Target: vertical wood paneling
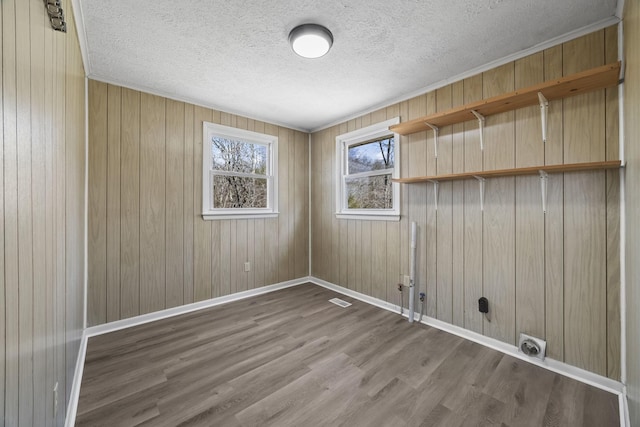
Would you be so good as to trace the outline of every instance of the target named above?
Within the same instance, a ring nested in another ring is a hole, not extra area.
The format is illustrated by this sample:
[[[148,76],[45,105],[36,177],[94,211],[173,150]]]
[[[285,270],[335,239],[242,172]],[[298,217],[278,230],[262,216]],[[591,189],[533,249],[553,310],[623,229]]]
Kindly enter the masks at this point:
[[[387,274],[385,283],[386,293],[386,300],[390,302],[394,302],[397,294],[396,284],[401,272],[400,253],[399,249],[391,251],[387,251]],[[387,238],[389,246],[396,248],[400,245],[402,228],[400,222],[387,222]],[[387,119],[391,119],[400,115],[400,104],[395,104],[386,108],[386,115]],[[356,269],[362,265],[355,265]],[[358,245],[360,245],[360,240],[358,240]],[[358,123],[362,126],[362,122]]]
[[[460,181],[452,182],[452,255],[453,259],[452,268],[453,272],[452,277],[452,295],[453,325],[464,327],[464,312],[465,308],[464,293],[464,188],[464,182]],[[455,124],[452,130],[453,134],[452,143],[452,172],[457,173],[464,172],[464,124]],[[458,106],[464,104],[464,86],[462,81],[452,84],[452,107]]]
[[[121,244],[120,240],[121,232],[120,228],[121,214],[120,206],[121,200],[121,176],[120,172],[121,162],[120,154],[121,148],[121,88],[113,85],[108,85],[107,90],[107,138],[107,148],[106,173],[107,183],[105,204],[106,204],[106,313],[107,321],[113,321],[120,318],[120,248]]]
[[[296,162],[295,151],[296,137],[296,131],[290,130],[290,140],[288,152],[289,186],[288,184],[287,194],[290,200],[288,210],[289,214],[288,221],[288,239],[287,243],[288,251],[286,254],[286,258],[288,262],[287,280],[294,278],[295,272],[295,234],[296,208],[295,189],[297,180],[295,164]]]
[[[621,370],[619,353],[621,341],[620,284],[620,183],[620,171],[606,171],[607,199],[607,212],[606,216],[607,232],[607,346],[608,350],[607,359],[607,376],[613,379],[620,380]],[[619,160],[619,129],[618,125],[619,115],[618,88],[614,87],[605,90],[606,102],[606,124],[605,128],[606,142],[606,160]],[[618,58],[618,30],[616,26],[605,29],[605,63],[615,62]]]
[[[296,185],[294,194],[295,206],[295,213],[294,217],[295,221],[294,235],[296,240],[295,247],[295,267],[294,278],[307,276],[310,274],[309,267],[309,179],[309,139],[307,134],[300,132],[296,132],[295,156],[294,165],[295,163]]]
[[[435,189],[433,185],[426,185],[426,193],[425,206],[418,209],[418,220],[421,220],[422,210],[426,210],[426,223],[424,228],[424,232],[418,234],[418,242],[417,259],[420,260],[426,256],[426,262],[422,262],[418,261],[417,268],[417,278],[424,277],[426,282],[426,294],[431,296],[427,298],[426,307],[426,312],[428,316],[437,317],[437,310],[438,300],[437,293],[438,289],[437,278],[437,213],[435,209],[435,204],[432,202],[435,198]],[[436,172],[436,162],[434,146],[435,139],[432,131],[427,133],[426,154],[426,173],[431,174]],[[435,93],[429,93],[425,95],[426,101],[426,113],[428,114],[436,112],[436,98]]]
[[[515,343],[515,190],[515,177],[486,180],[483,219],[483,294],[489,301],[489,320],[484,320],[484,333],[489,336],[510,343]],[[514,112],[508,112],[487,118],[484,137],[483,166],[485,170],[509,168],[514,166],[515,152],[514,129]],[[514,90],[514,64],[509,63],[483,74],[483,94],[485,98]]]
[[[396,281],[400,274],[399,265],[399,251],[387,249],[386,258],[387,262],[386,269],[386,277],[384,282],[385,294],[385,300],[392,303],[397,293],[395,285]],[[386,224],[386,235],[388,248],[397,248],[400,242],[399,227],[399,222],[390,222]],[[418,294],[419,289],[416,289],[416,299]]]
[[[483,327],[483,318],[477,309],[477,301],[482,296],[483,274],[482,254],[483,230],[482,223],[483,213],[481,209],[479,187],[478,183],[467,179],[464,183],[464,288],[464,327],[473,331],[482,333]],[[477,122],[464,122],[464,148],[465,152],[464,163],[465,171],[482,170],[482,156],[480,148],[480,134]],[[464,103],[468,103],[482,99],[482,74],[463,80]]]
[[[55,96],[57,107],[54,116],[57,124],[56,129],[55,163],[56,185],[55,190],[58,200],[65,199],[65,171],[67,166],[65,157],[66,143],[66,126],[62,125],[65,119],[66,87],[66,39],[57,36],[56,43],[56,54],[55,58],[56,80]],[[56,258],[55,262],[56,284],[65,283],[66,277],[65,265],[68,252],[66,248],[66,199],[64,203],[57,203],[55,210],[56,248]],[[65,310],[61,308],[66,304],[65,297],[65,290],[63,286],[56,286],[54,312],[55,331],[62,331],[66,329],[65,318]],[[56,337],[55,365],[58,373],[65,371],[66,367],[65,359],[66,347],[66,340],[64,334],[58,333]],[[67,387],[66,380],[63,376],[60,386],[66,395],[70,387]],[[59,413],[58,420],[64,420],[64,416]]]
[[[46,383],[43,390],[50,390],[54,388],[56,374],[55,367],[55,321],[53,304],[55,288],[55,262],[54,258],[55,250],[54,230],[55,222],[55,209],[54,184],[55,180],[54,161],[54,122],[53,113],[46,114],[46,137],[45,141],[46,175],[46,224],[45,239],[46,289],[44,296],[47,302],[45,306],[46,332],[45,342],[46,354]],[[51,112],[55,109],[54,94],[55,75],[54,70],[54,54],[53,33],[45,34],[45,72],[47,76],[45,80],[45,98],[44,109]],[[53,401],[45,398],[45,414],[47,414],[44,425],[50,427],[54,425],[53,412]],[[4,404],[0,404],[0,419],[3,419]],[[4,393],[0,390],[0,402],[4,402]],[[4,275],[2,262],[0,262],[0,275]],[[0,226],[0,243],[3,239],[2,226]],[[0,384],[4,383],[4,372],[0,377]],[[0,317],[4,318],[4,307],[0,311]],[[0,299],[0,305],[4,304],[2,295]],[[2,121],[0,121],[0,134],[2,131]],[[4,344],[0,352],[4,355]],[[0,366],[4,366],[4,356],[2,360]],[[0,257],[3,257],[2,249],[0,249]],[[3,174],[0,166],[0,177]],[[3,206],[0,202],[0,213]],[[2,106],[0,102],[0,116]],[[0,342],[4,341],[2,336]],[[0,335],[4,334],[4,330]]]
[[[409,212],[409,190],[412,186],[400,185],[400,210],[401,214],[399,224],[400,232],[400,246],[399,250],[400,258],[399,273],[397,278],[391,283],[403,283],[403,276],[409,273],[409,267],[410,223],[407,213]],[[409,175],[409,163],[410,153],[406,146],[407,136],[401,136],[398,142],[400,149],[400,176]],[[409,116],[409,101],[403,101],[399,106],[401,121]],[[369,265],[363,265],[364,275],[364,281],[370,274],[365,269],[370,266],[371,261],[369,260]],[[363,118],[363,126],[366,118],[370,119],[370,115]],[[367,125],[372,124],[368,120]],[[398,303],[396,304],[400,305],[398,297]]]
[[[65,355],[67,392],[70,390],[78,353],[83,324],[83,305],[84,271],[82,262],[84,251],[83,220],[85,213],[84,193],[85,165],[85,153],[84,149],[85,135],[84,129],[85,123],[84,94],[85,89],[84,76],[77,37],[66,37],[67,69],[65,80],[66,95],[65,106],[66,164],[72,166],[65,169],[66,212],[65,225],[66,232],[65,241],[67,256],[65,262],[66,277],[65,290],[65,304],[69,309],[65,309],[66,341]],[[68,29],[72,35],[76,32],[73,15],[68,17]]]
[[[227,295],[231,293],[231,274],[230,269],[232,248],[231,247],[231,220],[222,220],[219,224],[220,248],[220,255],[219,259],[220,267],[220,274],[219,278],[220,282],[220,291],[221,295]]]
[[[264,241],[265,245],[265,284],[277,283],[279,279],[279,231],[279,218],[267,218],[265,221],[265,237]],[[265,124],[263,132],[268,135],[279,136],[279,128],[271,124]],[[285,208],[279,194],[279,211]],[[280,173],[278,177],[280,186],[280,181],[283,179]],[[279,162],[280,160],[280,140],[279,142]],[[280,163],[278,167],[280,171]]]
[[[544,214],[541,204],[540,178],[535,176],[515,177],[515,225],[516,229],[515,254],[515,307],[516,321],[515,330],[516,334],[523,333],[538,337],[545,337],[544,248]],[[544,148],[540,124],[540,108],[536,106],[515,111],[515,167],[534,166],[544,164]],[[544,69],[543,52],[515,61],[515,89],[531,86],[544,81]]]
[[[565,162],[584,162],[604,160],[605,152],[605,90],[600,90],[564,99],[564,158]],[[565,43],[563,47],[563,74],[567,75],[602,65],[604,65],[604,30],[602,30]]]
[[[235,237],[236,245],[236,265],[231,267],[237,272],[236,287],[235,292],[238,292],[247,290],[247,277],[248,273],[244,271],[244,263],[248,260],[247,251],[247,220],[238,220],[236,223],[236,233]]]
[[[289,204],[290,200],[288,192],[290,179],[289,164],[289,155],[291,131],[283,128],[278,128],[278,159],[279,179],[278,183],[279,189],[279,201],[280,213],[278,217],[278,238],[277,267],[276,282],[284,281],[288,279],[288,254],[290,237],[289,234]]]
[[[620,380],[621,371],[620,360],[621,324],[620,300],[620,188],[619,171],[606,171],[606,210],[607,258],[606,262],[607,282],[606,296],[607,300],[607,376],[615,380]]]
[[[166,194],[165,208],[166,212],[165,262],[166,266],[166,284],[165,307],[175,307],[183,304],[184,290],[184,230],[183,226],[184,186],[184,158],[185,154],[184,145],[184,103],[166,100],[166,118],[165,122],[166,142],[166,174],[165,178]]]
[[[5,233],[4,247],[13,249],[5,251],[5,330],[6,350],[4,416],[7,423],[17,424],[19,419],[18,410],[20,389],[19,364],[19,309],[19,296],[18,243],[18,187],[17,182],[18,172],[17,168],[18,146],[17,142],[18,126],[17,87],[16,21],[15,0],[2,2],[3,13],[3,91],[4,167],[4,199],[5,209],[4,213]],[[25,114],[24,110],[19,113]]]
[[[165,230],[166,215],[165,202],[166,193],[165,166],[165,99],[142,93],[141,98],[140,135],[140,204],[141,210],[140,229],[140,313],[148,313],[164,308],[166,299]]]
[[[312,210],[318,210],[321,217],[312,221],[313,234],[324,242],[314,247],[313,262],[322,265],[323,279],[339,284],[344,271],[340,249],[346,243],[347,253],[354,250],[354,256],[347,259],[347,283],[351,287],[349,271],[360,268],[363,284],[358,290],[368,295],[383,297],[375,280],[382,274],[378,262],[382,257],[381,244],[389,258],[389,252],[400,253],[400,273],[408,272],[408,224],[415,219],[427,240],[420,243],[417,283],[427,283],[428,314],[514,344],[519,331],[546,338],[549,356],[616,378],[619,355],[615,319],[619,318],[616,289],[619,253],[615,239],[618,213],[616,171],[606,172],[613,179],[593,178],[606,173],[554,174],[549,176],[546,215],[542,211],[539,177],[524,177],[486,180],[485,211],[480,210],[479,184],[473,180],[453,183],[450,188],[441,184],[437,215],[433,210],[433,191],[430,183],[402,186],[400,237],[397,242],[386,227],[386,238],[381,239],[375,222],[356,221],[355,232],[341,228],[333,213],[335,134],[358,128],[358,118],[312,135],[319,156],[313,155],[310,174],[327,175],[333,180],[320,180],[314,187]],[[613,143],[618,132],[613,100],[597,94],[574,102],[556,101],[550,103],[547,142],[543,144],[541,138],[539,108],[533,107],[488,118],[485,130],[485,151],[480,151],[478,123],[471,121],[441,130],[439,158],[435,159],[431,132],[402,137],[400,162],[403,176],[527,166],[541,163],[554,164],[589,160],[597,150],[599,160],[616,157]],[[478,100],[602,64],[605,53],[615,51],[615,27],[549,49],[402,103],[398,107],[403,121],[435,110]],[[598,311],[600,330],[592,334],[588,330],[594,322],[577,327],[585,319],[571,320],[568,312],[578,308],[580,301],[587,301],[588,309]],[[585,287],[585,277],[576,275],[578,265],[584,268],[587,262],[591,269],[606,271],[606,276],[594,278]],[[490,323],[477,312],[477,299],[484,294],[490,300]],[[383,119],[379,111],[361,117],[360,127]],[[573,197],[585,176],[591,176],[586,195]],[[581,212],[582,203],[606,213]],[[591,133],[585,144],[580,143],[580,132]],[[386,298],[397,303],[395,291]],[[597,284],[599,302],[593,304]],[[387,259],[386,270],[396,262]],[[331,200],[331,209],[327,209],[326,199]],[[605,62],[614,60],[612,52]],[[362,257],[358,251],[358,245],[362,245]]]
[[[127,89],[109,86],[109,96],[93,92],[93,88],[107,85],[91,81],[90,99],[99,113],[90,120],[102,119],[107,130],[120,129],[120,156],[110,156],[105,147],[103,155],[91,157],[89,170],[104,171],[104,181],[115,187],[113,183],[120,182],[120,236],[119,259],[107,257],[107,269],[120,270],[120,279],[107,284],[120,291],[121,318],[242,291],[308,275],[308,135],[272,125]],[[279,136],[280,214],[278,218],[204,221],[202,217],[202,130],[204,121],[223,124]],[[104,192],[93,192],[90,186],[90,194],[96,194],[107,212],[118,211],[118,204]],[[97,306],[107,307],[108,312],[118,313],[103,291],[88,307],[89,313]],[[109,213],[106,218],[90,218],[90,230],[106,227],[111,217]],[[118,106],[117,96],[111,97],[111,93],[120,94],[120,113],[109,113]],[[90,138],[101,138],[100,127],[95,127]],[[250,272],[243,271],[246,260],[251,263]],[[111,136],[104,144],[110,147]]]
[[[564,174],[550,176],[547,186],[547,211],[545,215],[545,336],[547,343],[547,355],[557,360],[564,360],[564,303],[565,299],[564,288],[564,205],[563,201],[564,183]]]
[[[193,161],[194,203],[194,211],[191,212],[194,218],[194,302],[204,300],[211,297],[211,261],[212,257],[211,248],[211,221],[201,221],[202,209],[202,187],[203,123],[205,121],[210,122],[214,119],[211,110],[196,106],[194,114],[194,120],[192,124],[193,130],[194,152]]]
[[[414,220],[417,224],[416,231],[416,270],[415,285],[418,292],[425,292],[428,296],[426,304],[426,311],[428,315],[434,316],[436,311],[435,252],[435,235],[430,239],[431,234],[435,231],[435,216],[433,210],[429,211],[427,198],[429,194],[428,185],[408,186],[406,193],[407,201],[405,214],[407,218],[406,224],[403,228],[404,239],[401,239],[401,244],[407,255],[407,259],[410,259],[410,242],[411,224]],[[427,132],[421,132],[401,138],[401,148],[406,154],[406,169],[405,173],[409,176],[427,175]],[[420,96],[407,101],[407,121],[427,114],[427,103],[426,96]],[[403,276],[410,274],[410,266],[408,261],[403,267],[407,268],[399,273]],[[408,298],[409,292],[405,292],[405,304],[409,305]],[[400,277],[398,282],[403,283],[404,279]],[[428,211],[432,213],[427,219]]]
[[[56,186],[55,190],[58,200],[65,200],[65,202],[57,203],[56,210],[55,226],[56,230],[56,284],[64,284],[66,280],[66,257],[70,255],[66,248],[66,196],[65,181],[66,169],[71,166],[66,163],[65,153],[67,146],[65,119],[66,112],[65,107],[67,95],[66,78],[68,68],[66,63],[67,57],[66,38],[56,36],[56,54],[55,58],[56,78],[56,91],[55,95],[57,106],[54,116],[57,124],[56,131],[55,163],[56,167]],[[64,286],[58,285],[55,294],[54,318],[56,331],[64,331],[66,327],[65,320],[66,310],[62,308],[66,303],[66,290]],[[63,373],[66,369],[66,335],[58,332],[56,339],[56,349],[55,362],[58,373]],[[67,395],[71,386],[67,387],[66,377],[61,375],[60,391]],[[58,420],[64,420],[64,416],[59,412]]]
[[[606,358],[607,350],[606,329],[607,291],[606,264],[606,185],[604,172],[565,174],[564,203],[564,302],[565,361],[569,363],[603,375],[607,374]],[[606,160],[606,131],[605,91],[601,90],[564,100],[564,162]],[[604,29],[567,43],[563,46],[563,71],[565,75],[604,64]]]
[[[193,211],[194,203],[194,181],[195,177],[194,168],[194,106],[189,104],[185,104],[184,109],[184,169],[183,214],[184,246],[183,271],[184,275],[183,284],[183,300],[185,304],[192,303],[194,299],[194,220],[195,216]]]
[[[384,300],[386,297],[386,288],[385,284],[386,278],[386,255],[387,251],[386,242],[386,224],[380,221],[371,221],[371,235],[372,257],[373,268],[372,269],[371,278],[372,296]]]
[[[33,422],[33,348],[32,334],[33,322],[33,214],[31,203],[32,191],[32,143],[30,105],[31,89],[30,49],[31,28],[29,20],[29,2],[16,2],[16,43],[17,71],[16,91],[17,97],[17,218],[18,244],[16,248],[18,255],[18,309],[19,353],[32,356],[21,358],[18,371],[20,380],[18,413],[20,422],[30,426]]]
[[[122,110],[121,163],[121,237],[120,266],[121,276],[120,282],[121,296],[121,318],[126,318],[140,314],[140,174],[139,170],[140,158],[140,93],[123,87],[122,92]],[[90,84],[89,89],[89,98],[91,104],[94,95]],[[89,163],[89,172],[94,166],[91,157]],[[90,312],[95,308],[89,302],[88,311]],[[90,194],[94,191],[90,181]],[[90,136],[89,141],[90,148],[93,141]],[[91,292],[93,284],[88,287]],[[90,258],[94,255],[90,253]]]
[[[327,167],[329,173],[325,176],[325,188],[329,188],[331,192],[327,209],[330,211],[330,224],[327,229],[332,237],[329,241],[330,247],[330,259],[328,267],[330,274],[330,281],[334,283],[340,283],[340,278],[339,274],[340,268],[340,235],[339,222],[333,213],[335,213],[336,206],[335,202],[336,194],[335,186],[332,184],[336,178],[335,139],[338,135],[344,133],[344,130],[339,130],[337,126],[331,128],[330,137],[334,144],[325,144],[325,152],[323,152],[323,158],[327,160],[324,166]],[[372,289],[376,288],[372,282]],[[374,279],[378,281],[379,277]]]
[[[453,182],[444,182],[439,184],[436,239],[437,279],[437,319],[453,324],[453,192]],[[453,173],[453,147],[452,126],[448,126],[441,129],[439,140],[437,164],[437,174]],[[452,108],[452,86],[450,85],[436,91],[437,101],[437,111],[444,111]]]
[[[357,264],[356,259],[357,255],[356,242],[356,220],[347,220],[346,223],[347,234],[346,232],[347,256],[346,261],[347,274],[346,287],[353,290],[356,290],[356,272]]]
[[[255,287],[255,223],[255,219],[247,220],[247,238],[245,243],[247,251],[247,255],[246,259],[250,264],[250,271],[246,273],[247,277],[246,282],[247,289],[254,289]]]
[[[84,213],[84,81],[72,16],[68,19],[70,34],[55,33],[50,27],[42,3],[34,1],[7,1],[0,4],[2,65],[0,69],[2,94],[0,128],[2,147],[0,151],[0,259],[0,317],[2,325],[0,335],[0,423],[8,425],[62,425],[69,391],[68,382],[73,370],[82,326]],[[59,383],[60,400],[58,415],[54,420],[51,391],[55,382]],[[64,2],[64,8],[72,15],[71,5]]]
[[[565,179],[565,306],[564,314],[565,334],[565,362],[602,375],[606,375],[606,356],[607,352],[606,339],[606,236],[605,217],[606,219],[604,172],[592,172],[590,173],[575,173]]]
[[[560,361],[564,359],[564,269],[564,244],[563,239],[564,231],[563,227],[564,215],[563,199],[564,183],[564,173],[551,176],[547,182],[547,211],[545,215],[545,335],[547,342],[547,355]],[[550,102],[547,136],[547,141],[544,145],[545,153],[545,164],[563,164],[563,117],[562,113],[563,101],[559,100]],[[562,76],[562,46],[557,46],[544,51],[544,77],[546,81]]]
[[[4,98],[0,104],[0,138],[2,141],[2,147],[0,150],[0,192],[1,195],[0,200],[0,289],[5,290],[5,292],[0,292],[0,318],[5,325],[6,319],[5,314],[6,310],[6,298],[5,296],[6,289],[5,274],[5,249],[4,245],[5,239],[4,225],[5,215],[5,208],[4,197],[5,193],[4,180]],[[6,348],[6,327],[0,327],[0,419],[5,420],[5,373],[7,353]],[[51,343],[54,329],[49,329],[47,335],[47,348],[54,347]],[[4,72],[0,69],[0,92],[1,94],[4,86]],[[51,240],[52,227],[47,227],[47,243]],[[0,23],[3,23],[3,17],[2,5],[0,5]],[[51,154],[49,151],[47,155],[47,160],[51,162]],[[50,202],[51,198],[47,198],[48,203],[47,208],[51,206]],[[1,26],[0,28],[0,37],[4,36]],[[0,40],[0,50],[4,47]],[[47,144],[47,148],[50,149],[51,144]],[[46,308],[51,309],[50,303]],[[50,90],[50,84],[46,87]],[[53,359],[49,356],[48,361]]]
[[[33,424],[44,426],[49,415],[45,412],[47,405],[38,402],[45,402],[47,386],[46,380],[46,246],[43,241],[46,234],[46,157],[45,115],[32,113],[45,104],[45,73],[35,71],[31,77],[31,100],[32,112],[31,116],[32,178],[32,184],[33,190],[31,206],[33,213],[33,325],[32,337],[33,345]],[[44,70],[44,40],[45,30],[44,21],[45,13],[37,2],[30,2],[31,48],[31,54],[30,65],[33,70]]]
[[[640,146],[637,142],[640,138],[640,123],[637,119],[640,115],[640,2],[634,1],[625,4],[624,19],[624,50],[625,62],[636,65],[627,68],[623,102],[624,107],[621,112],[624,116],[624,149],[627,166],[625,170],[625,183],[640,182]],[[636,218],[640,215],[640,192],[637,188],[633,189],[627,185],[625,199],[625,215],[627,219],[626,252],[626,285],[623,297],[628,307],[638,307],[640,303],[640,266],[637,261],[640,257],[640,223],[629,219]],[[626,369],[627,397],[631,424],[636,425],[640,423],[640,365],[636,363],[627,363]],[[627,343],[625,357],[627,361],[635,360],[640,350],[640,310],[626,310],[625,323],[627,328],[625,338]]]
[[[89,195],[89,212],[90,222],[88,242],[91,253],[89,259],[89,281],[93,284],[87,295],[92,308],[88,313],[88,322],[92,325],[106,322],[106,302],[107,226],[107,164],[108,136],[107,125],[108,121],[107,112],[107,84],[90,81],[90,91],[94,95],[89,103],[89,136],[91,143],[89,147],[89,160],[92,167],[89,171],[89,182],[93,190]]]

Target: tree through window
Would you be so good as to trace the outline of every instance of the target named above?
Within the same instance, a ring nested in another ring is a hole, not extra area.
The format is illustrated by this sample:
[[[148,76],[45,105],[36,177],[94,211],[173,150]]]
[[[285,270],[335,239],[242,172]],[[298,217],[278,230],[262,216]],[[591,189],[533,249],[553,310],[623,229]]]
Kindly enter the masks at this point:
[[[277,147],[277,137],[270,136],[209,123],[205,123],[204,141],[203,215],[256,214],[275,213],[275,191],[274,180],[275,158],[274,152]]]
[[[399,203],[398,184],[392,182],[392,178],[398,175],[396,162],[397,152],[397,135],[388,130],[390,125],[400,122],[397,118],[352,132],[338,136],[336,142],[339,171],[337,190],[337,216],[362,215],[380,216],[380,219],[399,219]]]

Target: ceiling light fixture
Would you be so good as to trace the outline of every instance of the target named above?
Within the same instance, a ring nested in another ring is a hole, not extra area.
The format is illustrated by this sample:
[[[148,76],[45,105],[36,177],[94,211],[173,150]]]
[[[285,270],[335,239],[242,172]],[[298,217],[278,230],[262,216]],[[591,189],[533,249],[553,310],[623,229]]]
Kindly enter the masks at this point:
[[[291,30],[289,37],[289,41],[295,53],[306,58],[318,58],[323,56],[328,52],[332,45],[333,41],[333,37],[330,31],[326,28],[320,25],[314,24],[303,24]]]

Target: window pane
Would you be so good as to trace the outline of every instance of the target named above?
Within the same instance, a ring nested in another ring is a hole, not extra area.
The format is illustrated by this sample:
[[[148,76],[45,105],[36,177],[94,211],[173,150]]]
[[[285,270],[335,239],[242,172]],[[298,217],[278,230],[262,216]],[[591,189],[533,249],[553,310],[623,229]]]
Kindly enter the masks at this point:
[[[393,206],[391,173],[385,175],[346,179],[347,201],[348,209],[392,209]]]
[[[213,208],[267,208],[267,178],[256,178],[229,176],[213,175]]]
[[[211,139],[212,170],[228,171],[266,175],[267,173],[267,146],[259,144],[255,144],[242,141],[223,138],[215,136]]]
[[[376,170],[390,169],[394,167],[394,137],[387,138],[348,147],[348,173],[351,174]]]

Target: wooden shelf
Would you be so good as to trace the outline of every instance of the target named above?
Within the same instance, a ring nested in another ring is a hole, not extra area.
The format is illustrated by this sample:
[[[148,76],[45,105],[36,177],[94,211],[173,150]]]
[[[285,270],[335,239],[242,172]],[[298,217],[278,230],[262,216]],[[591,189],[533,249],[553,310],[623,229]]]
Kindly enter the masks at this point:
[[[402,183],[411,183],[438,182],[460,180],[474,178],[489,178],[528,175],[536,175],[541,172],[551,173],[572,172],[592,170],[612,169],[621,168],[621,160],[614,161],[609,161],[582,163],[551,165],[496,170],[440,175],[415,177],[394,179],[391,181]]]
[[[554,80],[549,81],[509,93],[457,107],[446,111],[430,115],[395,125],[390,127],[391,130],[402,135],[407,135],[423,131],[432,130],[431,126],[440,127],[477,119],[473,111],[483,116],[487,116],[529,106],[538,105],[539,101],[538,93],[540,93],[549,101],[585,93],[617,85],[619,81],[619,76],[621,64],[617,62]]]

